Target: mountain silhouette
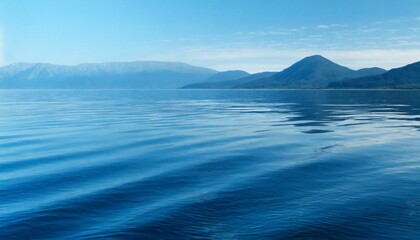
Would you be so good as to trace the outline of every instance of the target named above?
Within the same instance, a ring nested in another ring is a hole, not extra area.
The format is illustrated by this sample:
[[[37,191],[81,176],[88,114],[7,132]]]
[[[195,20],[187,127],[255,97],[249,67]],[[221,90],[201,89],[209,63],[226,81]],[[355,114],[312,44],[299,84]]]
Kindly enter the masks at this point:
[[[263,73],[258,73],[249,75],[245,77],[242,77],[237,79],[224,81],[212,82],[207,82],[192,84],[183,87],[181,88],[188,89],[230,89],[234,88],[239,85],[247,83],[258,79],[270,77],[277,73],[278,72],[261,72]]]
[[[234,71],[230,71],[220,72],[210,77],[204,81],[200,83],[195,83],[186,85],[181,88],[186,89],[200,89],[205,88],[203,89],[209,88],[213,88],[212,85],[216,86],[223,82],[228,82],[246,77],[248,77],[250,74],[244,71],[238,70],[232,70]]]
[[[396,68],[389,71],[383,74],[371,76],[367,76],[359,78],[351,79],[344,80],[330,83],[328,87],[333,88],[343,88],[366,89],[416,89],[420,88],[420,61],[400,68]]]
[[[206,81],[201,83],[197,83],[185,86],[182,88],[199,89],[281,89],[322,89],[327,87],[329,83],[341,80],[362,77],[366,76],[383,74],[387,71],[378,67],[370,68],[364,68],[356,71],[346,67],[339,65],[320,55],[315,55],[313,56],[307,57],[297,62],[291,66],[280,72],[265,72],[253,74],[245,77],[226,81]]]
[[[0,88],[24,88],[67,89],[72,88],[76,89],[105,88],[115,89],[119,88],[124,89],[146,88],[157,89],[172,89],[193,83],[201,82],[218,73],[217,71],[211,69],[189,65],[184,63],[166,62],[138,61],[140,62],[122,62],[100,63],[82,64],[74,66],[68,66],[38,63],[17,63],[0,68]]]
[[[359,77],[370,76],[382,74],[386,72],[388,72],[384,69],[376,67],[371,67],[373,68],[363,68],[356,71],[356,77]]]
[[[236,86],[236,88],[277,88],[294,89],[292,88],[301,89],[315,89],[324,88],[331,82],[353,77],[358,76],[358,72],[348,68],[337,64],[320,55],[316,55],[307,57],[299,61],[288,68],[268,78],[257,79],[257,80]]]

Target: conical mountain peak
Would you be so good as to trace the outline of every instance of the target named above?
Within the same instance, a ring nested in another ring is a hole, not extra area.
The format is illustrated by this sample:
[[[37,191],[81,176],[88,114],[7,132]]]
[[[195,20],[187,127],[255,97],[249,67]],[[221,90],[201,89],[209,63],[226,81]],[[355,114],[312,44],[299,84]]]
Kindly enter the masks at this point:
[[[355,75],[355,71],[335,63],[320,55],[315,55],[304,58],[291,66],[276,74],[269,79],[265,79],[257,80],[246,85],[245,88],[290,88],[303,89],[324,88],[331,82],[353,77]]]
[[[311,56],[304,58],[296,63],[294,64],[296,65],[300,64],[309,65],[329,64],[330,65],[339,65],[320,55],[314,55],[312,56]]]
[[[328,59],[321,55],[313,55],[311,56],[306,57],[303,59],[301,60],[326,60],[331,61],[329,60]]]

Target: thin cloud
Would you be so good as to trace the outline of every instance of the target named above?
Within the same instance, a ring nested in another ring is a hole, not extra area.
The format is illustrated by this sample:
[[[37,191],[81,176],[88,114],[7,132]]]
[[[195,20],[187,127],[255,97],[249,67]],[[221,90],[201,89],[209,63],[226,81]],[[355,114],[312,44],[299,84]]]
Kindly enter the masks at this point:
[[[345,24],[321,24],[316,26],[318,27],[316,28],[321,29],[326,29],[335,28],[342,27],[346,27],[349,25]]]
[[[360,68],[372,66],[382,67],[387,69],[399,67],[415,62],[420,61],[420,49],[363,49],[361,50],[338,50],[321,52],[321,54],[324,54],[329,57],[333,60],[337,61],[347,66],[355,68],[355,69]]]
[[[376,28],[363,28],[359,30],[359,32],[364,33],[369,33],[374,32],[380,29]]]
[[[236,35],[247,36],[267,36],[286,35],[292,35],[292,34],[300,32],[304,30],[303,26],[302,28],[283,28],[275,29],[267,31],[260,31],[242,32],[237,32],[233,33]]]
[[[0,29],[0,66],[3,66],[4,64],[4,50],[3,46],[4,48],[3,41],[3,32],[1,28]]]
[[[346,27],[349,25],[345,24],[330,24],[330,27]]]
[[[299,60],[307,56],[318,54],[322,55],[342,65],[355,69],[377,66],[387,69],[399,67],[415,62],[420,61],[420,49],[375,49],[345,50],[341,49],[317,50],[321,46],[314,46],[306,48],[286,49],[256,48],[237,48],[227,47],[207,46],[205,47],[192,47],[179,50],[175,52],[163,54],[159,56],[153,56],[152,59],[163,60],[171,60],[182,61],[198,65],[208,66],[219,70],[240,69],[251,72],[272,71],[279,71]]]
[[[317,28],[320,29],[328,29],[331,27],[328,25],[318,25]]]
[[[323,38],[323,35],[322,35],[316,34],[318,35],[310,35],[307,37],[313,39],[314,38],[318,39]]]
[[[420,17],[400,17],[398,18],[385,20],[377,21],[376,20],[375,24],[380,25],[387,24],[385,25],[394,24],[410,22],[418,20],[420,20]]]
[[[345,24],[331,23],[316,25],[310,28],[273,28],[262,31],[234,32],[230,35],[221,36],[219,41],[208,41],[208,36],[206,43],[196,42],[184,47],[174,48],[156,55],[150,56],[148,58],[160,60],[183,61],[193,64],[211,67],[221,70],[242,69],[250,72],[269,71],[282,71],[283,66],[287,66],[307,56],[320,54],[338,63],[355,69],[366,67],[375,66],[388,69],[402,66],[414,62],[420,61],[420,47],[417,34],[418,28],[414,26],[407,27],[407,32],[392,25],[383,26],[374,24],[356,27]],[[408,19],[398,19],[393,21],[403,21]],[[374,34],[378,32],[382,34]]]

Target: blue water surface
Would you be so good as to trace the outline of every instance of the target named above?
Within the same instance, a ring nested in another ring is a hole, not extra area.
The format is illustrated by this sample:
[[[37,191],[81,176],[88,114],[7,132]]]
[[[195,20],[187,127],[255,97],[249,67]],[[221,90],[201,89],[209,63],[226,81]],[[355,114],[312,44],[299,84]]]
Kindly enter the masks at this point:
[[[277,239],[420,239],[420,91],[326,91],[162,90],[1,90],[0,96],[0,239]]]

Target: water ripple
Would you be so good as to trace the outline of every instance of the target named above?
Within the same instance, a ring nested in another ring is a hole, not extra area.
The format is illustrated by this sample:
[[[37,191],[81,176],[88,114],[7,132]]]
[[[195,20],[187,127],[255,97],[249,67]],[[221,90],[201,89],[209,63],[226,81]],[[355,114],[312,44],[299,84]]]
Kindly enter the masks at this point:
[[[42,90],[25,91],[0,91],[0,127],[0,239],[285,239],[416,239],[420,234],[420,148],[420,102],[417,91],[170,91],[119,90],[59,91]]]

